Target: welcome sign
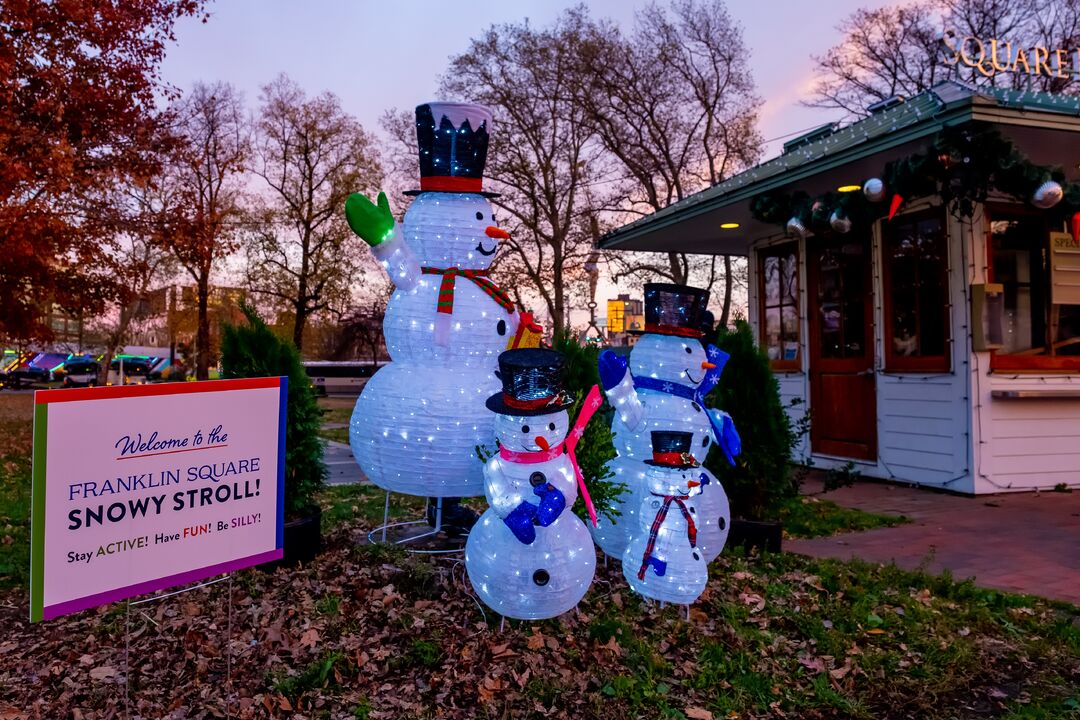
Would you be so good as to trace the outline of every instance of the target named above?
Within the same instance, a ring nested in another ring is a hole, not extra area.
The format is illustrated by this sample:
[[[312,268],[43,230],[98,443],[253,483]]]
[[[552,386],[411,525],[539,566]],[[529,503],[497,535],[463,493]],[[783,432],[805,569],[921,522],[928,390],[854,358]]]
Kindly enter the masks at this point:
[[[35,396],[31,538],[31,621],[38,621],[281,558],[282,554],[285,429],[287,377],[38,391]]]

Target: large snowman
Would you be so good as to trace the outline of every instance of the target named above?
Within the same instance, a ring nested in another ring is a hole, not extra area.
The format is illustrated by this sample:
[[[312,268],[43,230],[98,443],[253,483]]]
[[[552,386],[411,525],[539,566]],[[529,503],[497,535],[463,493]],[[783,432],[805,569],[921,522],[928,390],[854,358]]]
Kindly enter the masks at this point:
[[[373,483],[389,491],[439,498],[482,495],[483,491],[482,465],[474,448],[489,443],[493,432],[492,415],[485,409],[485,399],[501,387],[495,373],[498,355],[516,335],[520,318],[508,296],[487,278],[487,270],[506,232],[496,226],[489,194],[482,191],[482,178],[492,120],[490,110],[473,104],[429,103],[415,108],[421,177],[420,189],[400,224],[396,223],[384,194],[380,193],[376,204],[356,193],[347,200],[346,213],[351,229],[367,242],[395,285],[385,316],[384,333],[391,362],[373,374],[356,404],[350,425],[350,441],[356,461]]]
[[[506,617],[534,620],[558,616],[576,606],[590,586],[595,571],[595,549],[585,524],[570,510],[578,496],[574,448],[589,417],[602,402],[598,392],[591,393],[572,431],[567,409],[574,401],[561,389],[566,359],[558,352],[542,349],[520,349],[504,352],[499,359],[503,391],[489,398],[487,405],[495,414],[495,431],[500,451],[484,465],[485,491],[490,506],[470,532],[465,551],[466,568],[473,588],[484,603]]]
[[[622,557],[622,573],[632,589],[646,597],[665,602],[689,604],[697,600],[708,582],[707,562],[699,545],[701,539],[698,522],[703,513],[699,510],[704,480],[701,468],[691,452],[692,432],[653,431],[651,435],[652,459],[645,461],[644,485],[638,496],[638,506],[634,522],[629,529],[627,546]]]
[[[609,399],[617,412],[612,425],[618,457],[610,464],[616,480],[627,485],[627,492],[617,501],[618,521],[602,520],[592,534],[606,555],[622,558],[646,483],[647,462],[653,453],[650,440],[653,431],[690,431],[693,452],[705,458],[712,444],[717,442],[731,463],[739,451],[738,438],[730,417],[721,411],[704,407],[704,396],[716,385],[728,355],[712,345],[701,346],[709,292],[698,288],[668,284],[646,284],[645,289],[646,330],[630,353],[629,363],[609,351],[600,356],[600,375]],[[699,548],[707,563],[716,557],[725,545],[730,521],[729,503],[721,483],[708,471],[701,468],[702,483],[697,504],[702,513],[698,519]]]

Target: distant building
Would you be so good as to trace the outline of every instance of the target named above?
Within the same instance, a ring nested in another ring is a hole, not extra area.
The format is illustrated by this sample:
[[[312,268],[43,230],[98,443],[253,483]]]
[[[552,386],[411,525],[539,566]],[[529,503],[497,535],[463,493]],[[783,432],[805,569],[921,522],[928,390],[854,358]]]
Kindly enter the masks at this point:
[[[170,356],[194,354],[198,320],[198,302],[197,287],[189,285],[171,285],[151,290],[137,302],[138,306],[135,315],[137,327],[132,334],[129,344],[170,349]],[[226,323],[239,324],[243,318],[239,307],[246,298],[246,291],[239,287],[211,286],[208,300],[208,309],[210,329],[211,355],[216,355],[219,346],[222,326]]]
[[[612,345],[634,345],[638,335],[631,334],[630,331],[642,331],[644,327],[644,305],[641,299],[631,298],[629,294],[624,293],[607,301],[606,335],[608,343]]]

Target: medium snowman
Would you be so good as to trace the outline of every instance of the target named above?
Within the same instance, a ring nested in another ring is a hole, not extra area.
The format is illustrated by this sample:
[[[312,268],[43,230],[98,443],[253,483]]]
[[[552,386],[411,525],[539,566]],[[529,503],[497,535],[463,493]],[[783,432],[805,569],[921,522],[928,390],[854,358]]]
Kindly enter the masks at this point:
[[[595,571],[595,551],[586,525],[571,511],[580,487],[588,499],[573,452],[589,419],[602,402],[597,388],[587,396],[582,412],[572,429],[567,409],[574,402],[562,388],[566,359],[558,352],[545,349],[518,349],[505,352],[499,357],[502,392],[490,396],[486,406],[495,413],[495,432],[500,451],[484,465],[485,492],[490,506],[470,532],[465,549],[466,568],[474,590],[486,605],[506,617],[534,620],[558,616],[576,606],[590,586]]]
[[[646,284],[645,289],[645,330],[630,354],[629,363],[609,351],[600,356],[600,374],[607,396],[617,412],[612,425],[618,456],[610,466],[617,480],[629,488],[618,501],[618,521],[603,520],[592,533],[605,554],[619,558],[623,556],[646,479],[647,467],[644,463],[652,454],[650,439],[652,431],[691,431],[694,451],[704,457],[713,443],[719,443],[730,463],[739,452],[739,439],[729,416],[721,411],[704,407],[704,398],[716,383],[729,356],[714,346],[703,347],[701,340],[709,293],[703,289],[671,284]],[[708,563],[716,557],[725,545],[730,519],[729,503],[721,483],[702,467],[703,484],[697,504],[702,513],[697,522],[700,550]]]
[[[638,507],[622,559],[623,574],[633,590],[648,598],[678,604],[690,604],[696,601],[708,583],[707,562],[698,543],[700,539],[697,522],[701,515],[699,503],[704,480],[701,467],[690,451],[694,434],[686,431],[653,431],[651,435],[652,459],[645,461],[644,484],[638,499]]]
[[[487,270],[506,232],[496,226],[489,194],[481,189],[492,118],[487,107],[456,103],[427,103],[416,108],[421,184],[401,224],[396,223],[384,193],[374,203],[358,193],[347,198],[346,214],[350,227],[369,245],[395,285],[384,319],[384,333],[391,362],[378,370],[368,382],[355,407],[350,424],[350,443],[358,464],[373,483],[389,491],[440,498],[480,495],[483,491],[482,467],[474,449],[489,442],[493,431],[492,415],[485,409],[485,399],[500,388],[495,372],[497,357],[517,332],[520,319],[509,296],[487,278]]]

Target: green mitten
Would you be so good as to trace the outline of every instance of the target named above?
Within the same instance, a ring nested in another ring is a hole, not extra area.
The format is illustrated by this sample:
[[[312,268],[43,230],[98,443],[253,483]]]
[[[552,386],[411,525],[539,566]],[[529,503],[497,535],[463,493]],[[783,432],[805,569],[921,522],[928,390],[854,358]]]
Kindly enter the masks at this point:
[[[353,194],[348,197],[345,209],[347,221],[353,231],[371,246],[376,246],[389,239],[394,227],[394,220],[385,193],[380,192],[377,199],[377,206],[361,194]]]

